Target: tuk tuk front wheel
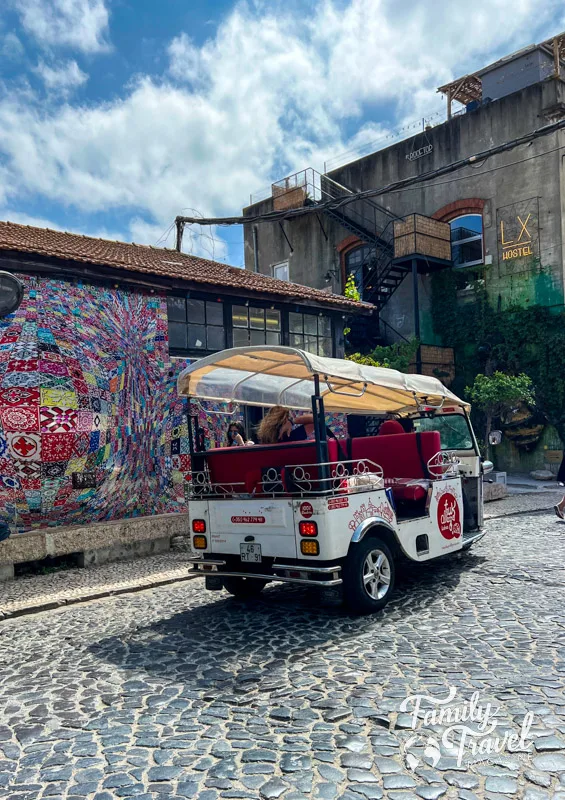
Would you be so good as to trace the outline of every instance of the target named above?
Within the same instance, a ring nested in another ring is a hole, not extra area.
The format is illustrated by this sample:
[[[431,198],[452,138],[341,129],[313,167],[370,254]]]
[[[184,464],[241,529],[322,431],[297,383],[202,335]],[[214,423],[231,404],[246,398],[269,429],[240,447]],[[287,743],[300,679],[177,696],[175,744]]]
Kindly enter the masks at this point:
[[[260,594],[268,581],[258,579],[242,577],[227,577],[223,579],[224,587],[229,593],[236,597],[243,598],[248,598],[256,596]]]
[[[395,565],[391,551],[385,542],[376,537],[367,537],[357,544],[352,545],[343,572],[343,593],[345,606],[355,613],[365,614],[375,612],[383,608],[387,603],[394,587],[395,575]]]

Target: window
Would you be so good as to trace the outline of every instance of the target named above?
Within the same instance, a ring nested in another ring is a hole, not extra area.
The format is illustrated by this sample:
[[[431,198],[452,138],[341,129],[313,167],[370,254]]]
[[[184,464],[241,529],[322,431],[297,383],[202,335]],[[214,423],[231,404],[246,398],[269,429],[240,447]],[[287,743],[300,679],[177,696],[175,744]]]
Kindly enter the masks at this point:
[[[371,268],[372,254],[373,248],[367,245],[363,245],[350,250],[345,255],[345,274],[346,280],[349,275],[353,275],[356,286],[362,299],[367,288],[367,281]]]
[[[167,298],[168,312],[169,347],[171,351],[200,351],[207,352],[225,349],[225,334],[222,303],[171,296]]]
[[[290,262],[286,261],[272,266],[272,273],[273,277],[285,281],[289,281],[289,263]]]
[[[440,415],[430,418],[417,418],[413,420],[414,426],[416,432],[434,431],[439,431],[441,438],[441,446],[443,450],[470,450],[474,448],[472,437],[467,420],[463,415]]]
[[[475,265],[483,263],[483,223],[481,214],[470,214],[457,218],[450,223],[451,229],[452,258],[454,267],[463,267]]]
[[[333,355],[331,319],[327,316],[289,312],[289,346],[300,348],[318,355],[331,357]]]
[[[238,306],[234,305],[232,309],[233,337],[233,347],[270,344],[279,345],[281,341],[281,317],[280,310],[257,307]]]

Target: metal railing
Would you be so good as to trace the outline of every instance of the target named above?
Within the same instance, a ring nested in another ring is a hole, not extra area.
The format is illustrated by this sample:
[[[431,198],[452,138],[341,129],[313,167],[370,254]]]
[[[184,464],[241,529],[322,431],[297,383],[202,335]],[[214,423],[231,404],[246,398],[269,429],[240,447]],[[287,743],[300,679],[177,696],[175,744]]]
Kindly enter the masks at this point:
[[[421,485],[458,476],[460,460],[451,451],[442,451],[430,459],[427,464],[429,478],[384,478],[383,467],[369,459],[362,459],[267,468],[253,487],[243,482],[213,482],[208,469],[191,472],[188,490],[189,498],[194,500],[242,497],[246,498],[287,496],[314,497],[339,496],[381,490],[387,487]]]

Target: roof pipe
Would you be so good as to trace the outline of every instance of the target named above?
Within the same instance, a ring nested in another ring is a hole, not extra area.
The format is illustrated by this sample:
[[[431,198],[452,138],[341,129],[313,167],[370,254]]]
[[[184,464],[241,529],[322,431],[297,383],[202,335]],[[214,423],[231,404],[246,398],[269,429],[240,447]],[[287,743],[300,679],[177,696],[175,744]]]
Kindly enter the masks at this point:
[[[254,268],[254,272],[258,273],[259,271],[258,243],[258,230],[257,225],[254,225],[252,229],[253,235],[253,248]]]

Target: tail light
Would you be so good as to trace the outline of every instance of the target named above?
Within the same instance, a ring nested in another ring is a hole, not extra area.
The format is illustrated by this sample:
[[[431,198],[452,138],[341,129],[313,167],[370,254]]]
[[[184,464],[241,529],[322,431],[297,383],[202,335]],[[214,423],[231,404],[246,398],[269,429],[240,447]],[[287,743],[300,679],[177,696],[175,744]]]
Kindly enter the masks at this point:
[[[300,547],[302,555],[310,555],[315,556],[319,555],[319,543],[317,540],[305,539],[300,542]]]
[[[201,519],[194,519],[192,522],[192,529],[193,533],[202,534],[206,533],[206,524],[205,520]]]
[[[318,528],[316,522],[306,521],[299,521],[299,531],[301,536],[314,537],[318,535]]]
[[[194,535],[193,538],[193,545],[195,549],[200,550],[205,550],[207,547],[207,541],[206,536],[200,535]]]

